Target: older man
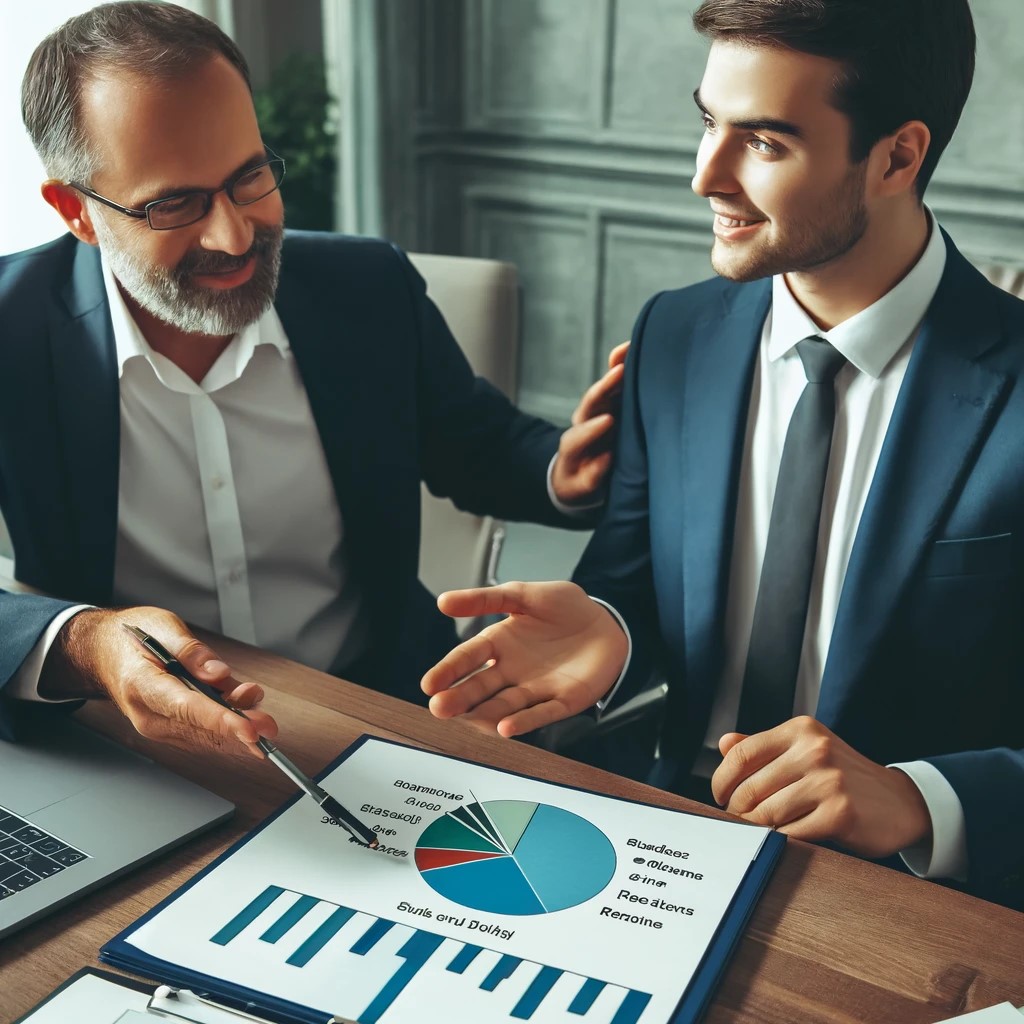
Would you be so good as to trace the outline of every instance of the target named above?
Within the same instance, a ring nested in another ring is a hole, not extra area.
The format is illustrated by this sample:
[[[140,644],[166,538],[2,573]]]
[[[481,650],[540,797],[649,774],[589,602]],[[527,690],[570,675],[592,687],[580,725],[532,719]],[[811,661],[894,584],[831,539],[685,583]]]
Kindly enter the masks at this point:
[[[50,175],[41,192],[71,233],[53,243],[0,260],[0,379],[0,499],[13,541],[19,578],[51,594],[121,610],[83,609],[65,601],[0,593],[0,728],[9,731],[29,703],[107,694],[144,734],[190,745],[253,741],[276,730],[268,715],[234,716],[160,671],[121,626],[135,623],[160,639],[194,673],[245,706],[259,698],[258,687],[231,679],[229,667],[185,628],[182,618],[401,696],[414,696],[421,671],[454,644],[454,632],[417,578],[420,481],[471,511],[566,524],[565,507],[589,501],[608,466],[606,404],[617,387],[620,367],[589,391],[567,433],[519,412],[489,384],[475,377],[404,254],[385,242],[283,230],[283,158],[265,147],[256,120],[244,57],[213,23],[169,3],[108,3],[71,20],[39,44],[23,83],[23,119]]]

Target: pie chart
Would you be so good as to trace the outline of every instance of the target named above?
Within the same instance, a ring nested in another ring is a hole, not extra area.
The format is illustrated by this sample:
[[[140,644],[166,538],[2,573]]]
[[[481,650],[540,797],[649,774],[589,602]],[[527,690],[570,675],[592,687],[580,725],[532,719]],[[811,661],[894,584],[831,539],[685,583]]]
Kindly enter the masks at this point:
[[[415,863],[424,881],[438,894],[463,907],[489,913],[524,916],[550,913],[579,905],[600,893],[609,884],[617,864],[612,844],[600,829],[576,814],[548,804],[513,800],[493,800],[467,804],[433,821],[422,833],[415,851]]]

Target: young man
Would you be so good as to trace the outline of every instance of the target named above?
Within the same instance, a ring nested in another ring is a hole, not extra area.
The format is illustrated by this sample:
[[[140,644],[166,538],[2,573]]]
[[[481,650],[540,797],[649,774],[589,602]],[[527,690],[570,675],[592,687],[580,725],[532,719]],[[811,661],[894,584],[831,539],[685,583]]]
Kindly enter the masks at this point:
[[[712,43],[695,101],[705,128],[692,187],[715,212],[713,262],[721,278],[652,299],[640,314],[627,367],[621,431],[607,512],[570,583],[521,585],[443,596],[447,614],[513,613],[441,662],[422,682],[439,717],[462,714],[509,737],[635,691],[659,661],[671,684],[652,781],[694,795],[710,778],[710,795],[730,811],[803,839],[827,840],[869,857],[901,854],[921,875],[960,879],[994,900],[1020,900],[1024,848],[1024,636],[1021,631],[1024,573],[1018,530],[1024,516],[1024,304],[993,287],[966,262],[923,204],[922,195],[968,95],[974,65],[974,32],[967,0],[704,0],[693,21]],[[454,689],[453,681],[492,658],[494,664]]]
[[[452,626],[417,579],[420,483],[474,511],[567,524],[557,505],[586,502],[599,486],[611,455],[599,451],[612,417],[603,411],[618,384],[618,368],[588,393],[569,432],[522,414],[471,370],[406,256],[385,242],[283,231],[282,159],[265,148],[256,122],[245,59],[216,25],[173,4],[128,2],[104,5],[71,20],[38,46],[22,83],[24,121],[51,177],[41,191],[71,232],[59,241],[0,260],[0,378],[7,384],[0,408],[0,500],[14,545],[19,579],[51,594],[123,610],[81,610],[65,601],[0,593],[0,734],[42,699],[107,695],[144,734],[194,746],[247,743],[276,730],[272,718],[256,710],[248,722],[187,689],[152,663],[121,625],[133,622],[157,637],[197,675],[249,706],[259,688],[231,680],[229,669],[177,616],[400,696],[422,698],[415,684],[424,669],[456,643]]]

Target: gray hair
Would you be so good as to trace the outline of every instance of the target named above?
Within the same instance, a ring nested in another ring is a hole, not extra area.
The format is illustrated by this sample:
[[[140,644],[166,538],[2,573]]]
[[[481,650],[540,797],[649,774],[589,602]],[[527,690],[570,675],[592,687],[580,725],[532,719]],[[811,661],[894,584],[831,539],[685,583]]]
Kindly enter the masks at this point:
[[[88,182],[99,166],[99,156],[82,123],[81,96],[84,84],[106,72],[146,75],[162,80],[173,79],[220,54],[239,70],[251,90],[248,66],[236,44],[211,21],[175,4],[143,0],[127,0],[101,5],[68,20],[40,43],[31,57],[22,82],[21,105],[24,124],[49,176],[65,181]]]

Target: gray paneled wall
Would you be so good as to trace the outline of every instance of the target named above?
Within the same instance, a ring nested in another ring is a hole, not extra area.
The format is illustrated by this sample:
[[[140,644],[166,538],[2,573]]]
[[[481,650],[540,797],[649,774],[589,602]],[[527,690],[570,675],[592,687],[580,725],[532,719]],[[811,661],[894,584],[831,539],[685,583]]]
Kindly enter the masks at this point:
[[[627,336],[643,301],[656,290],[694,282],[711,274],[709,206],[688,188],[702,129],[690,96],[702,73],[707,44],[692,31],[689,18],[697,0],[387,0],[378,6],[381,50],[386,226],[389,234],[412,249],[505,258],[517,263],[524,285],[523,345],[519,397],[523,408],[565,421],[583,388],[597,374],[610,348]],[[969,257],[1024,266],[1024,4],[1019,0],[974,0],[980,57],[974,89],[957,136],[940,165],[927,199]]]

